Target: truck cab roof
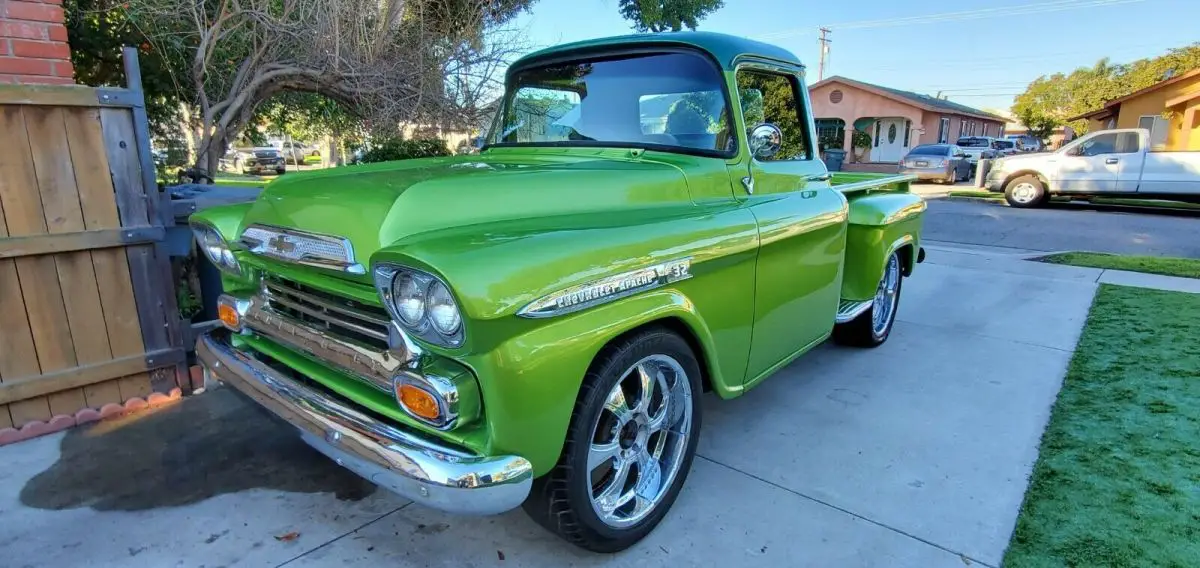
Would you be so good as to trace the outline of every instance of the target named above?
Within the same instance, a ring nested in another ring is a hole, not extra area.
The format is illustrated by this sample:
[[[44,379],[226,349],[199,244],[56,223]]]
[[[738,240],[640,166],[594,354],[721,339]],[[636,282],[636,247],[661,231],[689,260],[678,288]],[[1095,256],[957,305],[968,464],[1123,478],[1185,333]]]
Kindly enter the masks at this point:
[[[637,34],[586,40],[564,44],[541,50],[518,59],[509,69],[518,69],[536,61],[550,60],[583,52],[603,52],[645,47],[679,47],[697,49],[711,55],[723,69],[729,71],[733,70],[739,58],[751,56],[775,60],[782,63],[802,67],[801,61],[790,51],[773,45],[732,35],[709,32],[667,32],[669,33]]]

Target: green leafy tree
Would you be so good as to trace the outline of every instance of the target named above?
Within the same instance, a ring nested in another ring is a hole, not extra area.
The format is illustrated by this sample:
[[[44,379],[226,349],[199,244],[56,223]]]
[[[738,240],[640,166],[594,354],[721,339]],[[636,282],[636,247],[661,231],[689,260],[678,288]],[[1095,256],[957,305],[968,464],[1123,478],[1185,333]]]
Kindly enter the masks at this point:
[[[123,8],[124,0],[64,0],[63,6],[72,62],[76,80],[81,84],[98,87],[122,87],[126,85],[122,54],[122,47],[136,45],[151,130],[156,137],[180,137],[179,102],[190,98],[186,79],[181,84],[175,72],[186,67],[178,51],[154,48],[142,30],[129,20],[127,11]]]
[[[517,38],[500,27],[529,6],[532,0],[126,0],[129,20],[149,35],[152,47],[181,52],[186,65],[176,71],[190,83],[198,126],[197,167],[213,172],[229,141],[253,122],[259,107],[277,95],[290,92],[314,93],[337,102],[380,132],[398,132],[400,124],[449,124],[469,118],[481,99],[492,91],[502,65],[520,50]]]
[[[685,28],[695,30],[699,21],[711,13],[723,7],[723,0],[619,0],[619,11],[624,18],[632,22],[635,29],[642,32],[680,31]]]
[[[1090,67],[1081,67],[1067,74],[1059,73],[1040,77],[1029,84],[1025,91],[1015,99],[1012,111],[1031,132],[1053,131],[1055,127],[1065,124],[1080,134],[1087,132],[1088,125],[1086,120],[1067,121],[1068,118],[1102,108],[1106,102],[1119,98],[1154,84],[1173,74],[1181,74],[1200,67],[1200,42],[1183,47],[1170,49],[1162,56],[1143,59],[1126,64],[1114,64],[1106,57]]]

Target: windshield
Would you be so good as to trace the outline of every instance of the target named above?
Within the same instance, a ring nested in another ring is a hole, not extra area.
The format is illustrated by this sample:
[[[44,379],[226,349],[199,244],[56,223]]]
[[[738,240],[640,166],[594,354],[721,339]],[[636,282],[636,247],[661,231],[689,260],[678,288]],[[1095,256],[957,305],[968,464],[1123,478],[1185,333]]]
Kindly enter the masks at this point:
[[[712,62],[697,54],[680,52],[577,61],[522,69],[510,75],[503,110],[487,140],[490,145],[526,144],[567,145],[661,146],[667,149],[680,149],[725,154],[733,151],[734,144],[721,74]]]
[[[910,155],[944,156],[948,154],[948,150],[949,146],[943,145],[924,145],[915,147],[910,153]]]
[[[968,148],[989,148],[989,140],[986,138],[981,138],[971,137],[969,138],[960,138],[956,143],[957,146]]]

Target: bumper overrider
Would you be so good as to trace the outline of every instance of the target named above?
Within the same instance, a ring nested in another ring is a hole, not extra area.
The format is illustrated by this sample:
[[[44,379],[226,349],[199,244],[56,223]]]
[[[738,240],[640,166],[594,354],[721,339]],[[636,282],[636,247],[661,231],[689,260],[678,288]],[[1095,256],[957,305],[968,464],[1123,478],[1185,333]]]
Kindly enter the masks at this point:
[[[529,494],[532,482],[532,467],[529,461],[519,456],[479,456],[468,454],[398,428],[351,407],[318,390],[304,385],[234,347],[222,336],[207,333],[197,340],[196,356],[210,376],[238,390],[298,429],[304,441],[342,466],[370,481],[423,505],[457,514],[489,515],[508,511],[520,505]]]

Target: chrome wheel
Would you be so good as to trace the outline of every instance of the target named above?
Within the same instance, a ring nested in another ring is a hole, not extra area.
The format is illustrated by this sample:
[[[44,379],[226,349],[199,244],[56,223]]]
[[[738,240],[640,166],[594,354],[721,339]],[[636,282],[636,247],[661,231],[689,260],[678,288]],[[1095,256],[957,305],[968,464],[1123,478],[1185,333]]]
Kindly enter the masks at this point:
[[[894,315],[898,300],[898,290],[901,277],[898,256],[893,253],[889,258],[873,301],[872,312],[872,331],[877,336],[883,335],[887,329]]]
[[[591,505],[602,522],[614,528],[623,528],[638,523],[659,505],[681,469],[692,428],[692,394],[691,382],[679,362],[670,356],[658,354],[645,357],[626,370],[607,395],[604,406],[593,428],[586,466]]]
[[[1038,198],[1039,190],[1031,183],[1025,181],[1014,186],[1011,192],[1013,200],[1023,204],[1031,203]]]

